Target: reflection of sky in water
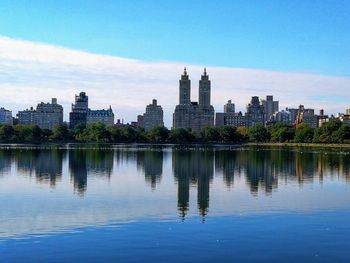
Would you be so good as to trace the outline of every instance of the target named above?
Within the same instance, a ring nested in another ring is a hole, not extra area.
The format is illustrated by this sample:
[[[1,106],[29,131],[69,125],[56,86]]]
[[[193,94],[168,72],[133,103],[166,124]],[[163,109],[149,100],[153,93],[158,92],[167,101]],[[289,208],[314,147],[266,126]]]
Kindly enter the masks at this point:
[[[169,219],[182,220],[197,215],[209,217],[233,215],[237,216],[276,212],[313,212],[327,210],[347,210],[350,197],[349,181],[350,177],[350,155],[327,152],[307,152],[280,150],[271,151],[210,149],[188,150],[135,149],[116,148],[103,150],[0,150],[0,198],[2,203],[0,213],[0,237],[19,236],[30,234],[51,232],[80,227],[131,221],[144,221],[150,219]]]

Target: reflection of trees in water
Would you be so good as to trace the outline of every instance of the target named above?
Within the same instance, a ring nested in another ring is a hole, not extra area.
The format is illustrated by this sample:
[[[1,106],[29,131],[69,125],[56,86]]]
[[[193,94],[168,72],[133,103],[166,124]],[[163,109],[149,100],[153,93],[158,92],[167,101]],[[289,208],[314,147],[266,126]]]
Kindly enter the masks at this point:
[[[88,173],[94,176],[104,176],[110,178],[113,168],[114,150],[92,149],[70,149],[69,152],[69,163],[70,175],[73,182],[74,188],[80,195],[83,195],[87,188],[87,179]]]
[[[178,185],[178,207],[181,217],[183,217],[187,214],[189,203],[189,192],[191,181],[193,185],[197,185],[197,204],[201,215],[206,215],[209,207],[209,193],[210,183],[213,178],[214,162],[214,151],[212,150],[200,150],[196,151],[178,150],[173,150],[173,160],[172,158],[174,175]]]
[[[156,190],[156,185],[160,183],[163,171],[163,151],[159,150],[141,150],[137,152],[137,165],[138,169],[142,170],[145,176],[145,179],[147,183],[151,186],[152,190]]]
[[[57,181],[61,180],[62,174],[62,164],[65,154],[66,150],[52,149],[18,149],[14,151],[17,164],[17,169],[21,172],[30,176],[35,175],[37,182],[42,183],[49,183],[51,187],[55,187]]]
[[[9,172],[11,168],[11,159],[12,151],[10,150],[4,149],[0,149],[0,175],[7,173],[9,173]]]

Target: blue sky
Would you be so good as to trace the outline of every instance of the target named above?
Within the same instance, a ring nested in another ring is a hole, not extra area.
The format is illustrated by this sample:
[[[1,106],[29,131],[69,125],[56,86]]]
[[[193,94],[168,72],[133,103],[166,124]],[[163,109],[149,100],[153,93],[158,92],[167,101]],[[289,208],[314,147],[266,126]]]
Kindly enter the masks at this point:
[[[202,65],[265,69],[298,72],[309,72],[330,75],[350,76],[350,1],[335,1],[323,0],[313,1],[297,0],[289,1],[285,0],[267,1],[256,0],[228,1],[184,1],[154,0],[92,1],[86,0],[52,1],[46,0],[38,1],[2,0],[0,6],[0,35],[37,42],[42,42],[91,52],[150,61],[179,61]]]

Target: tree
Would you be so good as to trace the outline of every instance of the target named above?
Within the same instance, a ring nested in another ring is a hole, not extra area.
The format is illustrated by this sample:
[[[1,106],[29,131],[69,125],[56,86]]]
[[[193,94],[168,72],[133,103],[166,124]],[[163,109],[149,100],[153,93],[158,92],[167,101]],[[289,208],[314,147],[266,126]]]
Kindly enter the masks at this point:
[[[274,125],[274,126],[270,128],[271,137],[271,141],[274,142],[284,142],[293,140],[295,133],[295,129],[287,125],[283,125],[283,124],[281,125]]]
[[[203,142],[216,142],[221,141],[221,139],[219,131],[216,127],[206,127],[201,130],[201,138]]]
[[[106,142],[110,141],[110,134],[106,128],[107,127],[103,124],[101,123],[98,123],[88,126],[84,132],[84,134],[83,138],[88,141],[102,142]]]
[[[61,124],[63,125],[57,125],[54,129],[52,137],[53,140],[63,141],[71,139],[70,138],[70,133],[67,125],[65,124]]]
[[[221,126],[219,129],[220,136],[222,141],[231,143],[235,142],[239,142],[241,140],[241,136],[238,132],[236,127],[229,125],[224,125],[226,126]]]
[[[191,130],[180,128],[175,128],[177,129],[172,129],[170,132],[169,140],[174,143],[183,143],[194,142],[195,140],[195,136],[191,131]]]
[[[299,143],[310,143],[313,141],[314,133],[314,129],[310,128],[308,125],[302,124],[296,129],[294,140]]]
[[[254,142],[265,142],[269,141],[271,136],[268,130],[262,125],[256,125],[250,128],[248,133],[249,135],[249,139]]]
[[[350,142],[350,125],[342,125],[338,130],[336,133],[336,137],[338,138],[339,142],[343,143],[346,142]]]
[[[11,141],[14,134],[14,130],[12,126],[8,125],[1,125],[0,128],[0,141],[4,142],[8,142]]]
[[[163,126],[159,126],[159,127],[152,128],[152,129],[148,131],[146,135],[147,139],[151,141],[151,142],[162,143],[166,142],[167,141],[169,137],[169,133],[170,133],[168,129],[167,128]]]

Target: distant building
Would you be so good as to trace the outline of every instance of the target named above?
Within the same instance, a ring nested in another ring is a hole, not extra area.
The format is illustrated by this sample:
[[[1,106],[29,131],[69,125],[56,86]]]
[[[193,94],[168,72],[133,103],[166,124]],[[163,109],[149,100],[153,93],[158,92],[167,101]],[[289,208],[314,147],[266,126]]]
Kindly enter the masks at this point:
[[[57,104],[57,99],[53,97],[51,103],[45,103],[41,102],[41,103],[37,105],[36,111],[34,114],[34,124],[38,125],[41,129],[47,129],[52,130],[57,126],[62,124],[63,122],[63,108],[61,105]]]
[[[9,125],[13,125],[13,121],[12,112],[8,110],[7,110],[4,108],[0,108],[0,125],[3,124]]]
[[[299,108],[297,119],[297,123],[298,125],[303,123],[304,124],[305,124],[312,128],[317,128],[318,126],[318,116],[314,114],[314,109],[307,109],[302,105],[300,105]]]
[[[163,110],[161,106],[159,105],[157,105],[157,100],[153,99],[152,104],[147,105],[146,110],[146,111],[143,116],[145,117],[143,119],[144,123],[144,127],[145,131],[147,131],[155,127],[164,126],[163,117]]]
[[[124,126],[123,121],[122,123],[120,119],[117,119],[117,121],[114,126],[117,128],[123,128]]]
[[[292,116],[291,112],[287,109],[285,110],[279,111],[274,113],[270,119],[270,122],[275,123],[280,123],[290,125],[294,124],[293,123]]]
[[[261,102],[264,109],[265,117],[265,121],[269,121],[272,116],[274,113],[279,111],[279,101],[274,101],[272,95],[268,95],[267,97],[266,95],[266,100],[262,100]]]
[[[32,107],[23,111],[19,111],[17,115],[18,119],[18,124],[29,125],[38,125],[42,129],[47,129],[52,130],[58,125],[63,124],[63,107],[57,103],[57,99],[52,97],[51,103],[46,103],[42,102],[37,105],[36,110]]]
[[[224,105],[224,113],[235,113],[235,104],[231,102],[233,101],[229,100],[228,100],[227,104]]]
[[[245,115],[247,124],[245,125],[248,127],[252,127],[256,125],[265,125],[265,115],[264,108],[262,104],[260,104],[259,97],[257,96],[253,96],[250,103],[247,106],[247,112]]]
[[[346,109],[346,115],[350,115],[350,108],[348,109]]]
[[[31,109],[27,109],[22,111],[18,111],[17,115],[18,119],[18,124],[27,125],[34,125],[35,121],[35,116],[36,110],[33,109],[33,107],[29,108]]]
[[[247,125],[246,117],[242,114],[242,112],[235,113],[235,112],[225,112],[223,113],[216,113],[215,125],[217,126],[230,125],[236,127],[246,127]]]
[[[179,103],[176,107],[173,117],[173,128],[190,128],[196,132],[200,132],[204,127],[210,127],[214,125],[214,109],[210,102],[211,96],[211,83],[208,75],[205,68],[199,84],[199,102],[191,102],[191,82],[185,68],[184,72],[179,82]]]
[[[72,104],[72,109],[69,116],[70,126],[71,129],[74,129],[75,126],[80,123],[86,124],[87,122],[87,113],[89,108],[88,107],[88,97],[85,92],[80,92],[80,94],[79,95],[75,95],[75,104]]]
[[[110,105],[109,109],[105,110],[106,109],[98,110],[92,110],[88,109],[86,119],[86,124],[87,126],[92,125],[97,123],[101,123],[105,125],[106,126],[113,126],[114,124],[114,114]]]
[[[137,126],[141,128],[144,128],[144,115],[138,115],[137,118]]]

